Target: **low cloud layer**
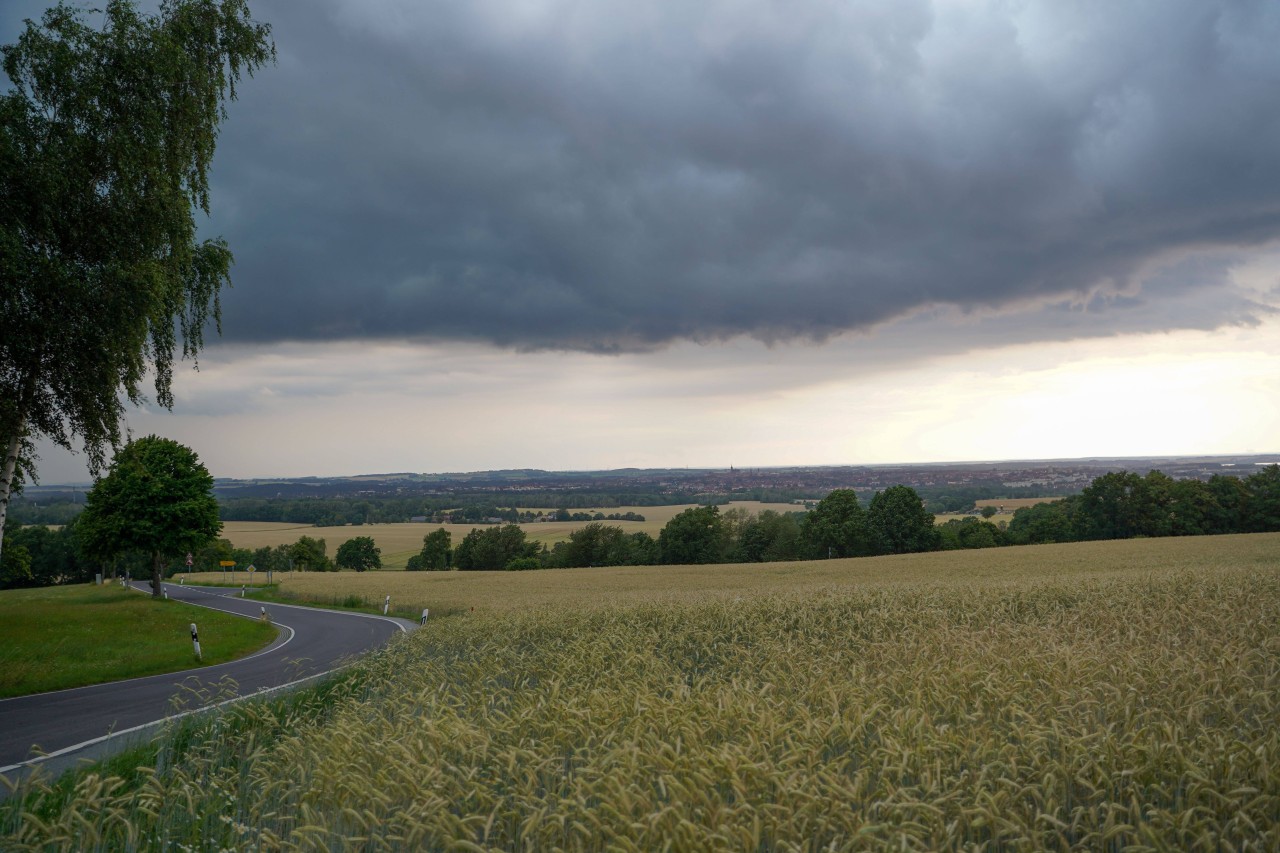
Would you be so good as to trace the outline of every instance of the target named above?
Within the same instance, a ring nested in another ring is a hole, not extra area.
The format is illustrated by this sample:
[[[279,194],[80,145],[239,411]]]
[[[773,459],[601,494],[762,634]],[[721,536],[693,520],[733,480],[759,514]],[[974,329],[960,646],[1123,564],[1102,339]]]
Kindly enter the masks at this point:
[[[638,351],[745,336],[768,342],[823,339],[918,315],[959,317],[953,328],[979,341],[985,315],[1017,315],[1024,340],[1256,323],[1277,301],[1274,290],[1235,288],[1230,273],[1247,251],[1280,237],[1280,7],[1270,2],[1024,2],[686,3],[331,0],[305,3],[255,2],[255,15],[274,26],[281,61],[244,84],[218,146],[212,231],[227,236],[237,258],[223,323],[227,341],[464,340],[528,349]]]

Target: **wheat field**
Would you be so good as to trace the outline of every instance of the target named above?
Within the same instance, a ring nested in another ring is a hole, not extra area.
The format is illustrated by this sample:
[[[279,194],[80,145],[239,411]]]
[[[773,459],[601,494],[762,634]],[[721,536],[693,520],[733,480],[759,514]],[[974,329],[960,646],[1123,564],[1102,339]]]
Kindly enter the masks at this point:
[[[386,595],[407,608],[431,608],[433,612],[459,612],[471,609],[505,611],[563,606],[585,607],[609,604],[684,602],[695,600],[923,584],[957,586],[1058,579],[1123,577],[1143,572],[1227,568],[1243,565],[1280,566],[1280,534],[1243,535],[1074,543],[800,562],[560,569],[525,572],[484,571],[292,573],[279,582],[281,592],[321,604],[354,595],[381,602]]]
[[[538,851],[1137,850],[1280,850],[1280,534],[1246,536],[1066,545],[765,567],[700,567],[519,573],[461,578],[448,588],[429,575],[384,575],[435,601],[449,588],[454,611],[357,666],[336,698],[255,704],[183,733],[136,782],[86,775],[65,805],[31,803],[25,815],[7,815],[7,849],[502,850]],[[320,576],[359,591],[378,576]]]
[[[332,556],[345,541],[358,536],[370,536],[381,550],[385,569],[403,569],[409,557],[419,552],[425,535],[442,527],[450,532],[454,546],[478,524],[389,523],[353,526],[321,527],[290,523],[228,521],[223,523],[222,537],[228,539],[235,547],[254,549],[294,543],[302,536],[325,539],[328,552]],[[578,512],[613,514],[638,513],[645,521],[607,521],[603,523],[620,527],[628,533],[645,532],[656,538],[663,527],[677,514],[696,505],[682,505],[644,507],[632,506],[572,510]],[[591,522],[545,522],[520,524],[528,540],[549,545],[568,540],[570,534]],[[801,509],[794,504],[747,502],[732,502],[721,510],[737,508],[753,513],[769,510],[788,512]]]
[[[988,506],[1004,507],[1007,512],[1011,514],[1014,510],[1062,499],[1058,497],[1043,497],[1041,498],[986,499],[981,499],[974,502],[976,507],[980,508]]]

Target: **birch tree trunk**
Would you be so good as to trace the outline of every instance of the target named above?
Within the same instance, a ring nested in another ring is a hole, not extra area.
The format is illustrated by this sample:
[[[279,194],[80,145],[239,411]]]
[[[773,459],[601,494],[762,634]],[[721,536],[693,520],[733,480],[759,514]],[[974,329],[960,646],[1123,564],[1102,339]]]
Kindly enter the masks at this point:
[[[25,430],[26,420],[24,416],[19,422],[13,436],[9,438],[2,467],[0,467],[0,558],[3,554],[3,546],[4,526],[7,518],[7,514],[23,431]]]
[[[152,555],[152,577],[151,581],[152,591],[153,598],[160,598],[162,594],[162,576],[163,570],[161,553],[155,550]]]

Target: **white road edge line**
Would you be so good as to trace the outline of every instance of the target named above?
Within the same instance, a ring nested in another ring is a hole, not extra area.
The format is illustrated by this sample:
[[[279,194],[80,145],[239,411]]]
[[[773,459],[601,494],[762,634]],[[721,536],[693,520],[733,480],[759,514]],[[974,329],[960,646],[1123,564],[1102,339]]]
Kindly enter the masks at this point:
[[[261,697],[271,693],[293,687],[318,678],[329,675],[351,665],[351,663],[281,685],[260,690],[246,696],[234,697],[212,705],[190,710],[155,721],[136,726],[73,745],[24,762],[0,768],[0,776],[15,770],[34,767],[48,760],[98,744],[115,738],[180,719],[194,714],[212,711],[229,704],[249,699]],[[304,610],[322,610],[326,612],[350,615],[390,622],[403,633],[408,634],[406,626],[396,619],[377,615],[284,604],[272,602],[272,606],[278,606]],[[228,663],[237,663],[281,648],[293,639],[296,632],[292,627],[274,622],[288,630],[290,635],[286,641],[278,646],[270,647],[246,658],[242,658]],[[190,588],[201,593],[223,597],[231,597],[208,591],[215,588],[188,586],[183,588]],[[75,688],[69,688],[62,691],[49,691],[50,694],[103,686],[99,684]],[[105,682],[109,684],[119,684],[146,678],[154,678],[158,676],[144,676],[117,682]],[[256,618],[249,615],[220,610],[219,611],[250,619]],[[218,609],[209,606],[190,602],[180,602],[207,609]],[[181,672],[202,671],[213,667],[179,671]],[[146,593],[129,585],[127,588]],[[162,675],[175,675],[180,673],[163,673]]]
[[[403,633],[408,633],[408,629],[398,618],[329,608],[287,604],[279,602],[267,601],[266,604],[272,607],[283,607],[304,610],[325,612],[390,622],[394,625]],[[192,585],[182,587],[221,597],[236,597],[232,595],[224,595],[218,592],[210,591],[224,589],[220,587],[206,587]]]
[[[265,696],[271,693],[293,687],[318,678],[329,675],[351,664],[347,664],[321,673],[317,673],[295,681],[269,688],[264,688],[253,693],[224,700],[214,704],[167,716],[161,719],[115,732],[58,750],[30,760],[16,764],[0,767],[0,775],[13,771],[37,766],[45,761],[103,742],[152,727],[163,725],[193,715],[213,711],[226,705]]]

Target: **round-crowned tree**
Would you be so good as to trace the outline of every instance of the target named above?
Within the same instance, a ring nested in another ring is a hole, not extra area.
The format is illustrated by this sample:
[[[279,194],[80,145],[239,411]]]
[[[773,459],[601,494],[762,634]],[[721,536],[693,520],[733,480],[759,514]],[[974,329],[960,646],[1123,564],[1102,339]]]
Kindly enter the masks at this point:
[[[942,537],[935,526],[935,517],[926,510],[920,497],[915,490],[904,485],[897,485],[875,494],[870,503],[867,513],[867,522],[882,554],[896,554],[929,551],[939,549]]]
[[[729,545],[725,534],[723,520],[716,505],[686,509],[672,518],[660,532],[658,539],[662,564],[707,564],[720,562],[727,557]]]
[[[115,457],[106,476],[100,478],[87,495],[86,508],[76,523],[82,551],[95,558],[106,560],[127,552],[148,553],[152,566],[152,595],[160,597],[164,561],[199,549],[217,536],[222,526],[212,489],[213,479],[194,451],[175,441],[152,435],[128,443]]]
[[[358,572],[362,572],[371,569],[381,569],[380,547],[377,547],[372,537],[360,536],[348,540],[339,547],[335,557],[335,563],[340,568],[352,569]]]
[[[802,535],[805,550],[808,556],[819,559],[833,557],[837,558],[866,556],[876,553],[876,543],[867,520],[867,515],[860,505],[855,491],[851,489],[836,489],[823,498],[812,511],[807,514],[803,522]]]

